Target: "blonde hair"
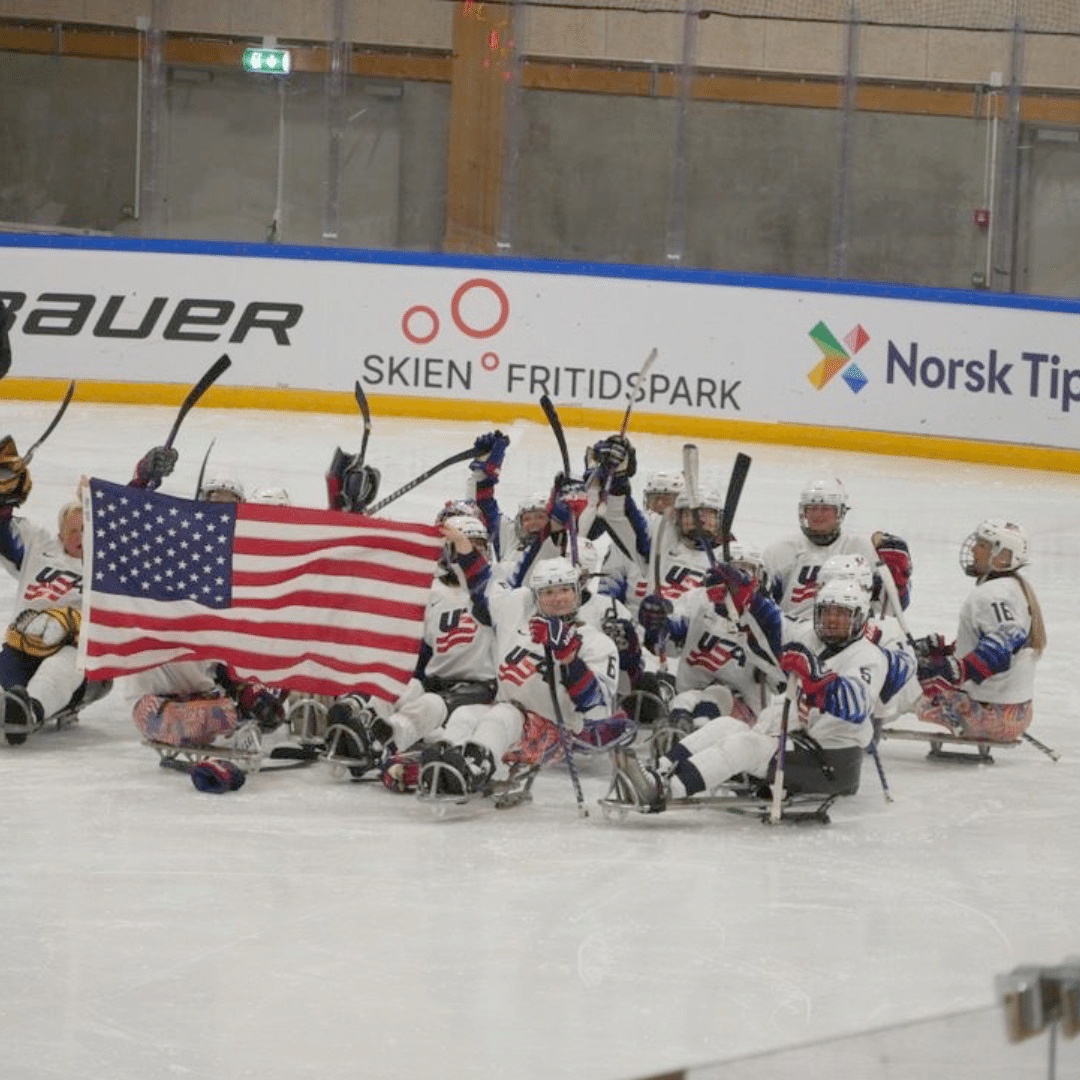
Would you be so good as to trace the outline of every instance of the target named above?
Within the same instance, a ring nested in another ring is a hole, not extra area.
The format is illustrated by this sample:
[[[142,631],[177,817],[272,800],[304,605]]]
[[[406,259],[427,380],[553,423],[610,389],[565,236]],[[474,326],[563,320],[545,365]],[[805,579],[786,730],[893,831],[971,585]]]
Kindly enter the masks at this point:
[[[1040,605],[1032,587],[1022,575],[1016,572],[1015,576],[1023,591],[1030,611],[1031,621],[1027,644],[1034,650],[1037,656],[1041,656],[1047,644],[1047,633]]]
[[[65,520],[69,514],[76,511],[81,515],[83,511],[83,504],[81,500],[73,500],[64,504],[59,510],[57,520],[57,527],[58,531],[63,529]]]

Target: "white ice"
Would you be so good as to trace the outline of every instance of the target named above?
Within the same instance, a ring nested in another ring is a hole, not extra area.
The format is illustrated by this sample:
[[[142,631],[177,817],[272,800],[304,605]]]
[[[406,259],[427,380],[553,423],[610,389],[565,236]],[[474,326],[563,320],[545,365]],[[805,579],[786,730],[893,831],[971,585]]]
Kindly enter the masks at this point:
[[[327,766],[253,776],[239,793],[205,796],[141,745],[121,690],[87,710],[77,728],[41,732],[21,748],[0,747],[0,1075],[18,1080],[226,1078],[431,1078],[435,1080],[621,1080],[995,1004],[994,978],[1020,964],[1054,964],[1080,952],[1080,752],[1076,716],[1080,476],[796,448],[700,441],[703,471],[722,492],[736,450],[754,458],[735,526],[739,538],[762,545],[794,531],[798,489],[815,474],[839,475],[853,500],[846,527],[866,534],[879,527],[907,537],[915,564],[911,630],[951,633],[968,587],[956,561],[960,541],[983,516],[1009,516],[1028,527],[1033,555],[1029,576],[1042,601],[1051,643],[1039,667],[1033,735],[1062,753],[1057,764],[1029,745],[997,753],[992,767],[928,763],[924,744],[887,742],[881,753],[895,801],[888,805],[869,761],[859,794],[834,806],[831,825],[771,828],[752,820],[696,811],[605,821],[595,803],[606,787],[606,761],[582,764],[590,817],[579,820],[567,771],[554,767],[536,781],[532,806],[438,821],[416,799],[333,778]],[[233,469],[247,486],[284,485],[298,504],[324,506],[323,473],[336,444],[355,452],[362,432],[358,416],[194,409],[179,432],[180,463],[164,490],[191,494],[205,449],[215,440],[210,469]],[[125,482],[142,451],[164,440],[176,410],[75,403],[35,458],[27,516],[50,525],[83,472]],[[368,453],[387,493],[473,440],[485,425],[375,417]],[[501,490],[504,507],[550,484],[558,449],[537,408],[537,421],[515,423]],[[385,513],[425,520],[466,482],[460,465],[403,497]],[[46,427],[56,403],[4,402],[1,425],[25,449]],[[680,468],[682,438],[636,435],[641,471]],[[933,1038],[920,1051],[958,1077],[955,1034]],[[859,1067],[851,1076],[906,1076],[902,1049],[888,1072]],[[574,462],[599,432],[567,431]],[[992,1027],[994,1059],[1014,1052]],[[9,612],[15,592],[4,577],[0,605]],[[829,1075],[850,1075],[829,1057]]]

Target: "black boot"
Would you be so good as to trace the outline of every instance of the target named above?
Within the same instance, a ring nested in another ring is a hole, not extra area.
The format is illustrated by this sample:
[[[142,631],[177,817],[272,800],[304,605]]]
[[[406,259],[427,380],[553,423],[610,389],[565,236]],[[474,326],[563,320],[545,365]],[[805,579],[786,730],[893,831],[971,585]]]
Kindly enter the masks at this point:
[[[5,739],[11,745],[22,745],[30,734],[43,724],[44,709],[40,702],[30,697],[25,687],[17,686],[3,691],[3,700],[2,720]]]

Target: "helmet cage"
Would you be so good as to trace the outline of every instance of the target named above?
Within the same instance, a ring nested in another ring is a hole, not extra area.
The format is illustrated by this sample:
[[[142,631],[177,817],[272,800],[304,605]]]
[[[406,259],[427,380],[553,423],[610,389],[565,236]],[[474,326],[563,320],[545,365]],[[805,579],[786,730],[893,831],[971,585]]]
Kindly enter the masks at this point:
[[[1007,573],[1016,571],[1029,563],[1026,531],[1020,525],[1000,519],[984,519],[961,544],[960,555],[960,564],[966,576],[979,577],[989,573]],[[979,544],[984,545],[987,551],[985,564],[980,570],[976,565],[975,547]]]
[[[805,537],[817,546],[826,546],[832,543],[839,536],[844,518],[849,508],[846,492],[841,482],[835,479],[818,479],[810,482],[801,492],[798,507],[799,525]],[[810,526],[806,513],[807,508],[814,506],[829,506],[834,508],[836,516],[834,525],[824,533]]]
[[[820,588],[815,600],[813,611],[814,629],[820,640],[827,645],[842,646],[854,641],[864,630],[868,611],[869,599],[860,584],[853,579],[834,579]],[[848,618],[845,624],[837,620],[835,613],[838,610],[847,612]]]
[[[543,613],[541,601],[546,590],[568,586],[574,589],[575,596],[574,611],[579,607],[581,599],[580,574],[578,568],[568,559],[562,556],[538,561],[529,580],[537,610]]]

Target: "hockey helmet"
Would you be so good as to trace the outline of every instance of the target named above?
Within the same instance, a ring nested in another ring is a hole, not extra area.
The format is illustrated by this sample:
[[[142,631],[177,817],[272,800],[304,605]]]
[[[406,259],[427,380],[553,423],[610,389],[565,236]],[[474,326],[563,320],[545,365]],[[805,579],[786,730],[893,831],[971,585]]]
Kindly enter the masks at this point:
[[[479,520],[481,515],[478,505],[474,500],[468,499],[461,500],[447,500],[437,513],[434,524],[439,525],[443,524],[449,519],[454,517],[469,516]]]
[[[1029,563],[1027,533],[1021,525],[1001,519],[984,519],[962,543],[960,553],[960,565],[967,576],[980,577],[989,573],[1013,573]]]
[[[683,489],[675,498],[675,524],[680,537],[684,542],[693,547],[699,547],[702,540],[706,541],[710,546],[714,546],[722,541],[723,521],[723,505],[719,493],[714,489],[705,489],[698,492],[696,502],[691,501],[690,493]]]
[[[488,549],[489,537],[486,527],[480,519],[470,514],[462,514],[445,518],[441,523],[443,527],[455,529],[463,534],[470,542],[474,551],[479,550],[486,555]],[[439,559],[439,565],[442,573],[450,573],[454,559],[455,550],[453,541],[448,538]]]
[[[604,557],[604,553],[592,540],[582,537],[577,539],[579,575],[583,583],[587,578],[601,574]]]
[[[270,505],[287,506],[292,505],[289,493],[282,487],[262,487],[253,491],[248,501],[252,503],[258,503]]]
[[[668,471],[657,471],[652,474],[646,482],[643,489],[644,503],[646,510],[659,513],[673,505],[675,497],[684,489],[684,480],[681,473]]]
[[[800,494],[798,509],[799,522],[803,533],[816,546],[828,546],[839,536],[843,520],[849,507],[846,491],[843,485],[837,478],[820,478],[811,481],[805,486]],[[811,523],[807,514],[807,509],[813,507],[832,507],[835,511],[835,521],[825,525],[818,522]]]
[[[866,557],[857,553],[841,554],[831,556],[822,564],[817,577],[819,588],[833,580],[852,580],[865,590],[868,596],[872,594],[874,587],[874,571]]]
[[[843,646],[855,640],[863,631],[869,610],[869,597],[862,585],[853,579],[834,578],[820,588],[815,599],[813,613],[815,633],[825,645]]]
[[[242,484],[234,478],[224,475],[218,475],[204,482],[199,493],[199,499],[203,501],[218,502],[243,502],[245,498],[245,490]]]
[[[517,542],[522,546],[526,545],[536,538],[543,530],[547,523],[547,511],[549,503],[549,495],[545,492],[536,492],[526,498],[519,504],[515,518],[515,531]]]
[[[764,580],[765,574],[763,558],[761,551],[752,545],[732,541],[729,546],[729,563],[752,577],[758,578],[759,582]]]
[[[580,603],[580,580],[578,568],[566,557],[555,557],[537,561],[529,582],[537,608],[543,615],[552,614],[567,615],[575,613]],[[574,591],[574,602],[572,611],[547,611],[545,602],[555,590],[570,586]]]

